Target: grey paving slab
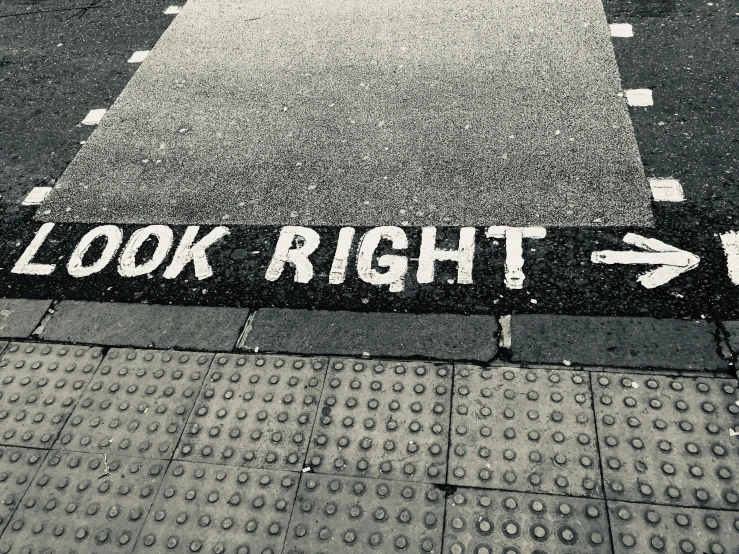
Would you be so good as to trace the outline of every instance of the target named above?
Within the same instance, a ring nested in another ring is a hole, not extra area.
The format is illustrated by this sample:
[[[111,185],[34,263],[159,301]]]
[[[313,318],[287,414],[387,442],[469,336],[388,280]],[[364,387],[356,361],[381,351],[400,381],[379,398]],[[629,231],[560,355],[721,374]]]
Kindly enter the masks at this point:
[[[46,451],[16,447],[2,446],[0,450],[0,496],[3,500],[0,504],[0,536],[5,529],[11,517],[17,508],[47,454]]]
[[[643,504],[637,504],[609,501],[608,505],[614,548],[616,554],[673,552],[687,554],[694,553],[717,554],[739,554],[739,511],[730,512]]]
[[[704,320],[692,321],[677,319],[664,319],[617,317],[573,316],[533,314],[529,315],[512,315],[511,320],[512,360],[539,363],[562,364],[566,359],[569,363],[596,366],[626,367],[712,370],[728,368],[727,361],[719,356],[716,338],[717,333],[716,324]]]
[[[166,462],[122,456],[51,451],[33,481],[0,541],[0,553],[26,552],[31,553],[73,552],[85,554],[131,553],[166,470]]]
[[[280,554],[283,545],[298,486],[300,474],[296,473],[174,461],[170,465],[135,549],[136,553],[190,553],[194,552],[246,554]]]
[[[445,481],[452,378],[452,367],[442,364],[413,362],[342,359],[332,359],[321,398],[320,415],[313,430],[307,463],[315,472],[389,479],[441,483]]]
[[[721,323],[726,332],[726,341],[732,353],[735,354],[739,353],[739,321],[726,321]]]
[[[329,361],[324,358],[300,358],[287,356],[217,355],[190,417],[177,454],[178,459],[223,464],[298,471],[302,469]]]
[[[595,427],[587,372],[504,368],[483,368],[458,364],[455,369],[447,482],[455,485],[580,496],[602,497],[601,482]]]
[[[433,485],[410,482],[304,474],[301,481],[284,549],[285,554],[317,554],[332,551],[368,554],[378,552],[412,552],[427,553],[440,552],[444,517],[444,493]]]
[[[489,225],[651,225],[650,197],[621,86],[601,2],[596,0],[468,2],[464,6],[440,0],[341,2],[194,0],[186,5],[126,87],[37,214],[40,218],[58,221],[165,223],[210,223],[340,225]]]
[[[81,301],[62,301],[46,324],[41,337],[47,340],[88,343],[118,346],[173,348],[182,350],[225,351],[233,350],[250,312],[246,309],[232,308],[85,302]]]
[[[249,331],[238,347],[252,350],[331,355],[350,356],[415,357],[488,362],[497,355],[499,326],[496,316],[441,314],[363,313],[343,311],[297,310],[268,308],[257,310]]]
[[[44,316],[47,312],[52,302],[51,300],[13,299],[0,299],[0,337],[5,338],[25,338],[30,336],[37,327]]]
[[[100,348],[63,345],[28,343],[10,343],[0,359],[0,382],[2,386],[0,393],[0,444],[6,445],[51,448],[103,358]]]
[[[736,474],[739,463],[739,445],[729,430],[739,422],[739,398],[735,380],[614,374],[595,374],[591,376],[606,495],[607,499],[685,506],[739,510],[739,479]]]
[[[82,397],[64,428],[56,445],[60,449],[94,453],[113,453],[151,458],[171,459],[213,358],[213,354],[125,349],[111,349]]]
[[[557,554],[591,552],[612,553],[609,537],[608,518],[605,501],[552,496],[539,494],[493,491],[470,488],[460,488],[446,499],[444,554],[520,554],[524,552]]]

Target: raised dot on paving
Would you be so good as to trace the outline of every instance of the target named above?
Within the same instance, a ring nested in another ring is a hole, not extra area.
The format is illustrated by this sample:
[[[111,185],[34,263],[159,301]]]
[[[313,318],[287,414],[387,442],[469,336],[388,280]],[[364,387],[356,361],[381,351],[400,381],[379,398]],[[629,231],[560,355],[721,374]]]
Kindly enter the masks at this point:
[[[403,480],[444,483],[446,471],[447,437],[452,378],[451,366],[442,364],[343,359],[332,359],[323,390],[319,415],[313,433],[306,463],[317,472]]]
[[[51,448],[103,358],[101,349],[82,346],[54,345],[31,343],[13,343],[6,348],[0,360],[0,444],[44,448]]]
[[[0,534],[2,534],[10,519],[27,490],[47,454],[46,451],[16,447],[0,447],[0,497],[2,501],[0,505]]]
[[[108,452],[152,458],[171,459],[209,367],[213,354],[125,349],[112,349],[107,355],[97,374],[90,384],[64,429],[56,446],[61,449],[85,452]]]
[[[290,554],[329,552],[350,552],[358,554],[387,552],[440,553],[444,516],[444,493],[433,485],[409,482],[314,474],[303,474],[283,552]]]
[[[629,501],[737,510],[739,506],[739,482],[737,475],[739,464],[739,448],[728,430],[736,424],[739,408],[735,403],[738,397],[735,380],[616,374],[591,374],[594,402],[604,477],[606,498]]]
[[[545,553],[610,553],[611,549],[605,501],[600,500],[466,488],[460,488],[447,497],[446,504],[444,554],[519,554],[524,552]]]
[[[298,487],[299,473],[173,461],[169,468],[136,546],[136,553],[155,553],[168,552],[179,553],[280,554]]]
[[[701,509],[608,501],[608,506],[615,554],[639,553],[712,554],[736,554],[739,550],[739,511],[717,511]]]
[[[165,472],[167,462],[123,456],[51,451],[36,475],[0,540],[0,553],[16,552],[43,553],[47,552],[128,553],[132,551]]]
[[[190,417],[177,454],[178,459],[276,469],[302,470],[328,364],[326,359],[282,356],[234,355],[217,355]]]
[[[452,408],[448,484],[519,491],[541,492],[579,496],[602,497],[598,455],[587,373],[574,371],[497,368],[481,368],[476,366],[458,365],[455,369],[455,386]]]

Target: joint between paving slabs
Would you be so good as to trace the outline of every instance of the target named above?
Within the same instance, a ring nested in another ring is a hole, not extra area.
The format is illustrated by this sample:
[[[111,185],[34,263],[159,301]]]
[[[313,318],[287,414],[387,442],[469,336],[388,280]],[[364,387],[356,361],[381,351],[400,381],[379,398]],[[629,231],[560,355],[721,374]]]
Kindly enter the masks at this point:
[[[447,449],[445,469],[446,473],[444,482],[448,481],[450,462],[450,454],[452,446],[452,441],[451,437],[452,425],[453,399],[455,392],[455,388],[454,384],[456,371],[456,363],[450,363],[452,368],[451,373],[450,394],[449,401],[449,413],[447,431]],[[442,521],[442,527],[440,552],[444,553],[444,543],[447,518],[447,499],[455,493],[457,486],[446,483],[443,488],[444,496],[444,511]]]
[[[600,446],[599,433],[599,425],[595,409],[595,401],[593,385],[594,374],[590,372],[588,383],[590,398],[590,407],[594,422],[595,442],[597,448],[599,469],[601,486],[601,490],[603,494],[604,508],[608,530],[608,534],[611,548],[611,552],[616,552],[615,544],[613,538],[613,530],[611,524],[606,490],[605,474],[603,470],[603,458]]]

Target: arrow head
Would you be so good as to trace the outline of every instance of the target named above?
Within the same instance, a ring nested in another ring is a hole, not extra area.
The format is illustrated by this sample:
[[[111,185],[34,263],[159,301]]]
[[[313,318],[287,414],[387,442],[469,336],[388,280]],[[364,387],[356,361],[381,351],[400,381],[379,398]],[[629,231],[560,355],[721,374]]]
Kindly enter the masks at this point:
[[[735,431],[735,430],[731,428],[729,429],[730,435],[731,436],[739,436],[739,432]]]

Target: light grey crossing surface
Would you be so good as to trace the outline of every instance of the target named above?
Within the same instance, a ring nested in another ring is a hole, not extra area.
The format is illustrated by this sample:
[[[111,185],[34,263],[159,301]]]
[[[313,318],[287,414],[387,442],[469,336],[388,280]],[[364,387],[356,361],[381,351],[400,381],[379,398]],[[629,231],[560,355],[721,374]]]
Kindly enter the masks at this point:
[[[86,222],[296,224],[357,225],[651,225],[648,190],[619,79],[600,0],[465,2],[335,2],[190,0],[155,47],[37,213],[42,220]]]

